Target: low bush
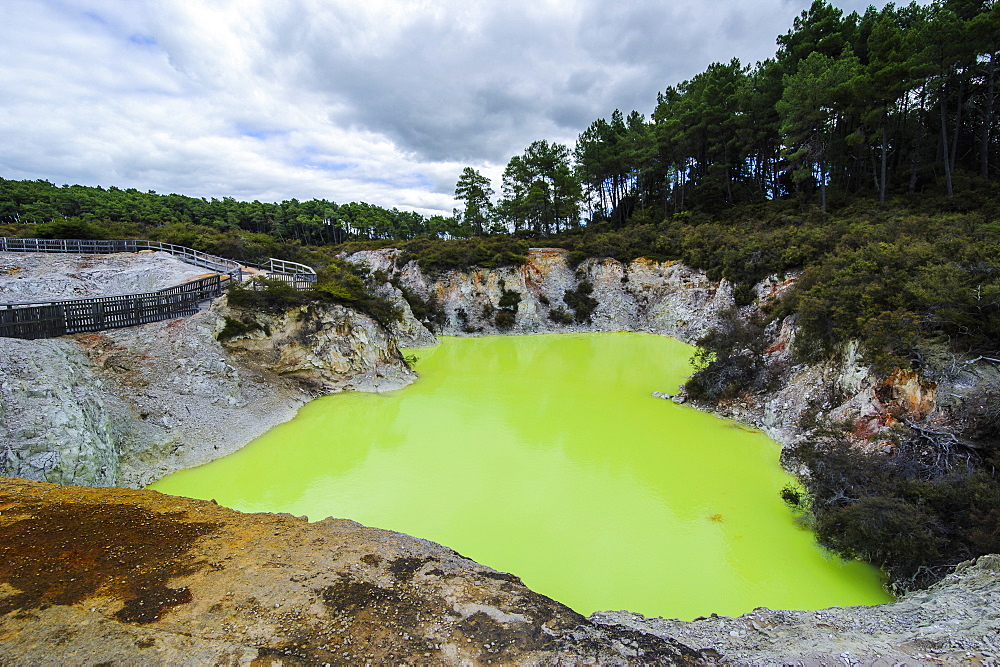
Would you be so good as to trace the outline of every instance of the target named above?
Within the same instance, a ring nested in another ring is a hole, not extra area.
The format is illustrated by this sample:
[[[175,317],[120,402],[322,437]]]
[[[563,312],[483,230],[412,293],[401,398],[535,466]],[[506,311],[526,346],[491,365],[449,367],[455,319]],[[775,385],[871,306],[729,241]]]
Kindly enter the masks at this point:
[[[551,309],[548,314],[548,318],[554,322],[564,325],[570,325],[575,322],[574,315],[561,306],[558,307]]]
[[[78,218],[69,218],[64,220],[55,220],[51,222],[36,225],[32,231],[37,238],[52,239],[73,239],[100,240],[109,238],[105,229],[99,226]]]
[[[433,332],[441,331],[446,321],[446,315],[443,306],[434,294],[425,299],[413,290],[401,284],[396,284],[407,302],[414,317],[426,326]]]
[[[215,338],[221,342],[225,342],[254,331],[262,331],[267,335],[271,334],[269,328],[260,324],[256,320],[251,317],[245,319],[237,319],[227,316],[224,319],[225,325]]]
[[[975,448],[942,456],[942,449],[923,440],[927,435],[903,434],[890,447],[891,453],[857,451],[835,434],[843,429],[835,428],[812,440],[788,449],[783,457],[797,465],[806,465],[810,474],[802,480],[808,495],[795,498],[783,489],[782,496],[790,504],[807,505],[819,542],[845,556],[865,560],[885,570],[896,593],[932,584],[961,561],[1000,550],[1000,479],[991,458],[997,453],[979,443],[970,443]]]
[[[508,330],[512,328],[516,322],[516,316],[514,312],[509,310],[502,309],[497,311],[494,320],[497,327],[502,330]]]
[[[573,312],[573,318],[576,322],[581,323],[590,322],[592,313],[600,303],[589,295],[593,292],[593,284],[588,280],[584,279],[579,283],[575,289],[565,291],[563,299],[566,304]]]
[[[698,346],[692,360],[696,371],[685,384],[688,395],[697,400],[716,401],[732,399],[744,392],[767,389],[776,381],[780,370],[770,365],[765,357],[765,350],[769,342],[765,334],[767,320],[762,316],[743,317],[737,310],[729,310],[721,313],[718,325],[697,341]]]
[[[527,261],[528,243],[522,240],[505,236],[447,240],[424,238],[420,238],[405,242],[398,245],[402,252],[400,260],[404,262],[416,260],[422,270],[432,273],[441,273],[453,270],[466,270],[471,267],[492,268],[521,265]]]
[[[522,299],[521,293],[515,290],[503,289],[498,304],[501,309],[516,310]]]
[[[249,288],[239,284],[231,286],[228,292],[229,305],[239,309],[275,313],[284,312],[291,308],[318,303],[338,303],[351,306],[367,314],[385,327],[402,319],[402,311],[387,299],[374,295],[366,284],[364,278],[367,274],[364,268],[341,260],[336,260],[318,272],[317,283],[313,289],[299,290],[284,281],[273,279],[256,279]]]

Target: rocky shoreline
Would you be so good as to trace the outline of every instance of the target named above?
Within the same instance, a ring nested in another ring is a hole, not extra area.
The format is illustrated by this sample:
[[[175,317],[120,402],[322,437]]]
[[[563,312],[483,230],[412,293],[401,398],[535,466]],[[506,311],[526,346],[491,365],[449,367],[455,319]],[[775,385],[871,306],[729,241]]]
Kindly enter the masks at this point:
[[[239,513],[212,503],[139,490],[85,488],[0,478],[0,664],[37,664],[54,660],[79,664],[322,664],[398,663],[445,664],[686,664],[793,665],[998,664],[1000,627],[1000,555],[966,563],[935,587],[877,607],[830,608],[817,611],[776,611],[760,608],[737,618],[713,617],[689,621],[645,617],[629,612],[598,612],[587,618],[525,587],[516,576],[487,568],[432,542],[331,517],[314,523],[288,515]]]
[[[734,305],[730,287],[673,262],[590,260],[571,270],[562,250],[534,249],[523,267],[425,275],[414,262],[400,264],[398,250],[375,251],[352,256],[391,280],[377,288],[403,309],[405,320],[388,332],[368,317],[342,306],[304,306],[280,315],[256,315],[257,326],[232,337],[220,336],[228,321],[240,318],[223,299],[194,317],[133,328],[41,341],[0,340],[0,475],[88,486],[143,486],[168,473],[226,455],[281,422],[314,396],[344,390],[382,391],[403,386],[414,378],[398,351],[397,340],[408,347],[435,344],[434,336],[413,315],[402,289],[439,307],[439,332],[454,335],[622,330],[650,331],[692,342]],[[368,660],[470,662],[493,660],[541,662],[730,662],[738,664],[884,664],[888,661],[996,664],[1000,576],[994,556],[964,567],[935,587],[882,607],[793,612],[758,610],[737,619],[712,618],[689,622],[649,619],[626,612],[601,612],[586,620],[551,607],[537,618],[514,610],[541,596],[516,589],[510,609],[495,607],[498,591],[462,583],[463,602],[431,585],[429,565],[401,584],[392,572],[350,579],[377,562],[405,562],[424,541],[384,531],[365,533],[371,551],[358,561],[335,561],[360,538],[349,530],[319,556],[315,549],[294,551],[313,565],[322,556],[328,564],[302,577],[326,577],[328,589],[343,575],[369,601],[335,617],[312,596],[310,621],[286,637],[278,619],[260,625],[254,618],[285,605],[282,584],[264,583],[221,607],[236,620],[208,623],[179,613],[185,603],[160,608],[170,628],[158,633],[118,613],[146,595],[114,594],[97,607],[82,599],[63,605],[56,596],[27,602],[14,569],[0,558],[0,639],[0,662],[30,661],[58,644],[67,660],[85,662],[183,661],[183,655],[240,664],[259,659],[321,661]],[[801,436],[797,418],[814,409],[881,427],[889,413],[936,424],[952,401],[973,393],[982,369],[956,364],[952,374],[934,381],[902,375],[880,387],[850,348],[839,361],[813,367],[787,364],[793,321],[769,331],[773,363],[786,365],[782,389],[720,407],[724,413],[759,427],[784,445]],[[55,521],[68,506],[124,507],[142,503],[154,522],[181,512],[184,521],[223,510],[142,492],[31,487],[29,482],[2,480],[7,497],[0,509],[0,531],[25,532],[29,515]],[[425,656],[410,643],[419,624],[396,603],[432,593],[449,604],[425,613],[438,632],[467,623],[454,648],[436,638]],[[190,573],[224,561],[196,536],[171,562],[185,565],[155,589],[173,601]],[[225,522],[243,526],[276,526],[274,535],[260,532],[261,548],[285,549],[289,529],[303,545],[306,523],[272,515],[244,515],[226,510]],[[588,322],[557,321],[550,316],[585,281],[596,304]],[[218,585],[229,590],[244,570],[259,573],[282,560],[250,549],[238,567],[225,566]],[[507,291],[519,292],[512,326],[499,327],[495,315]],[[102,536],[100,525],[55,549],[83,549]],[[394,633],[374,632],[371,618],[401,613]],[[776,278],[757,286],[758,297],[765,300],[790,284]],[[347,657],[328,649],[333,639],[348,647],[366,643],[365,653],[346,648]],[[517,577],[498,574],[485,579],[514,586]],[[466,560],[455,572],[488,570]],[[112,577],[92,591],[98,597],[110,591]],[[19,274],[8,267],[0,282]],[[493,654],[498,645],[520,647]],[[565,619],[553,628],[550,613]]]

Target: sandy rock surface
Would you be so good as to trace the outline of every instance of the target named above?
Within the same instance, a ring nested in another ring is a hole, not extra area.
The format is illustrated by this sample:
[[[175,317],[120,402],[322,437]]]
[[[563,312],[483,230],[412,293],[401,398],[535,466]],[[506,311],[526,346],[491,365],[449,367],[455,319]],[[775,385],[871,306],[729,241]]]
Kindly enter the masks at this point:
[[[90,255],[47,253],[0,253],[0,303],[25,302],[151,292],[185,282],[206,275],[206,269],[188,264],[165,252],[143,251],[135,253],[121,253],[105,255]]]
[[[488,664],[493,663],[696,664],[702,656],[677,642],[615,625],[597,624],[524,586],[516,576],[486,568],[438,544],[340,519],[311,523],[288,515],[244,514],[206,502],[173,497],[149,491],[77,488],[0,478],[0,664],[74,663],[135,664]]]

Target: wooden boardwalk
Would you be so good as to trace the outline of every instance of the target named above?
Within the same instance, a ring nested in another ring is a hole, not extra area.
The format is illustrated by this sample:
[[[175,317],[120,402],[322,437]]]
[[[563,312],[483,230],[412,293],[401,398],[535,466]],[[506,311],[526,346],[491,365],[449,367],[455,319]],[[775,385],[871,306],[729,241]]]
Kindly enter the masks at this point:
[[[28,339],[49,338],[69,334],[132,326],[190,315],[221,294],[230,285],[260,276],[286,281],[298,289],[310,289],[316,282],[315,270],[305,265],[271,258],[266,266],[255,267],[181,246],[141,240],[89,240],[27,239],[0,237],[0,252],[23,252],[101,254],[155,250],[167,252],[190,264],[212,270],[209,275],[157,291],[145,293],[19,303],[0,303],[0,336]]]

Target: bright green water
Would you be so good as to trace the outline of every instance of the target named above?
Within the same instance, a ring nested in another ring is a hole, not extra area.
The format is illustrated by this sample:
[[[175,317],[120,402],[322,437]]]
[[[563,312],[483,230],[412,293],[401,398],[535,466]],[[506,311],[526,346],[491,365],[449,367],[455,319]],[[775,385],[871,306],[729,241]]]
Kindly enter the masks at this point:
[[[293,421],[276,428],[241,451],[216,462],[170,476],[150,487],[164,492],[207,499],[244,511],[286,512],[311,518],[344,517],[440,542],[481,563],[519,575],[528,586],[585,614],[602,609],[626,609],[654,616],[689,618],[714,612],[734,616],[758,606],[792,609],[887,602],[876,570],[859,563],[839,563],[816,547],[812,534],[798,527],[777,493],[791,479],[778,466],[779,447],[763,435],[690,408],[652,397],[653,390],[673,391],[689,372],[690,347],[669,338],[640,334],[585,334],[445,339],[438,348],[417,350],[419,379],[412,387],[382,395],[353,393],[321,398],[305,406]]]

